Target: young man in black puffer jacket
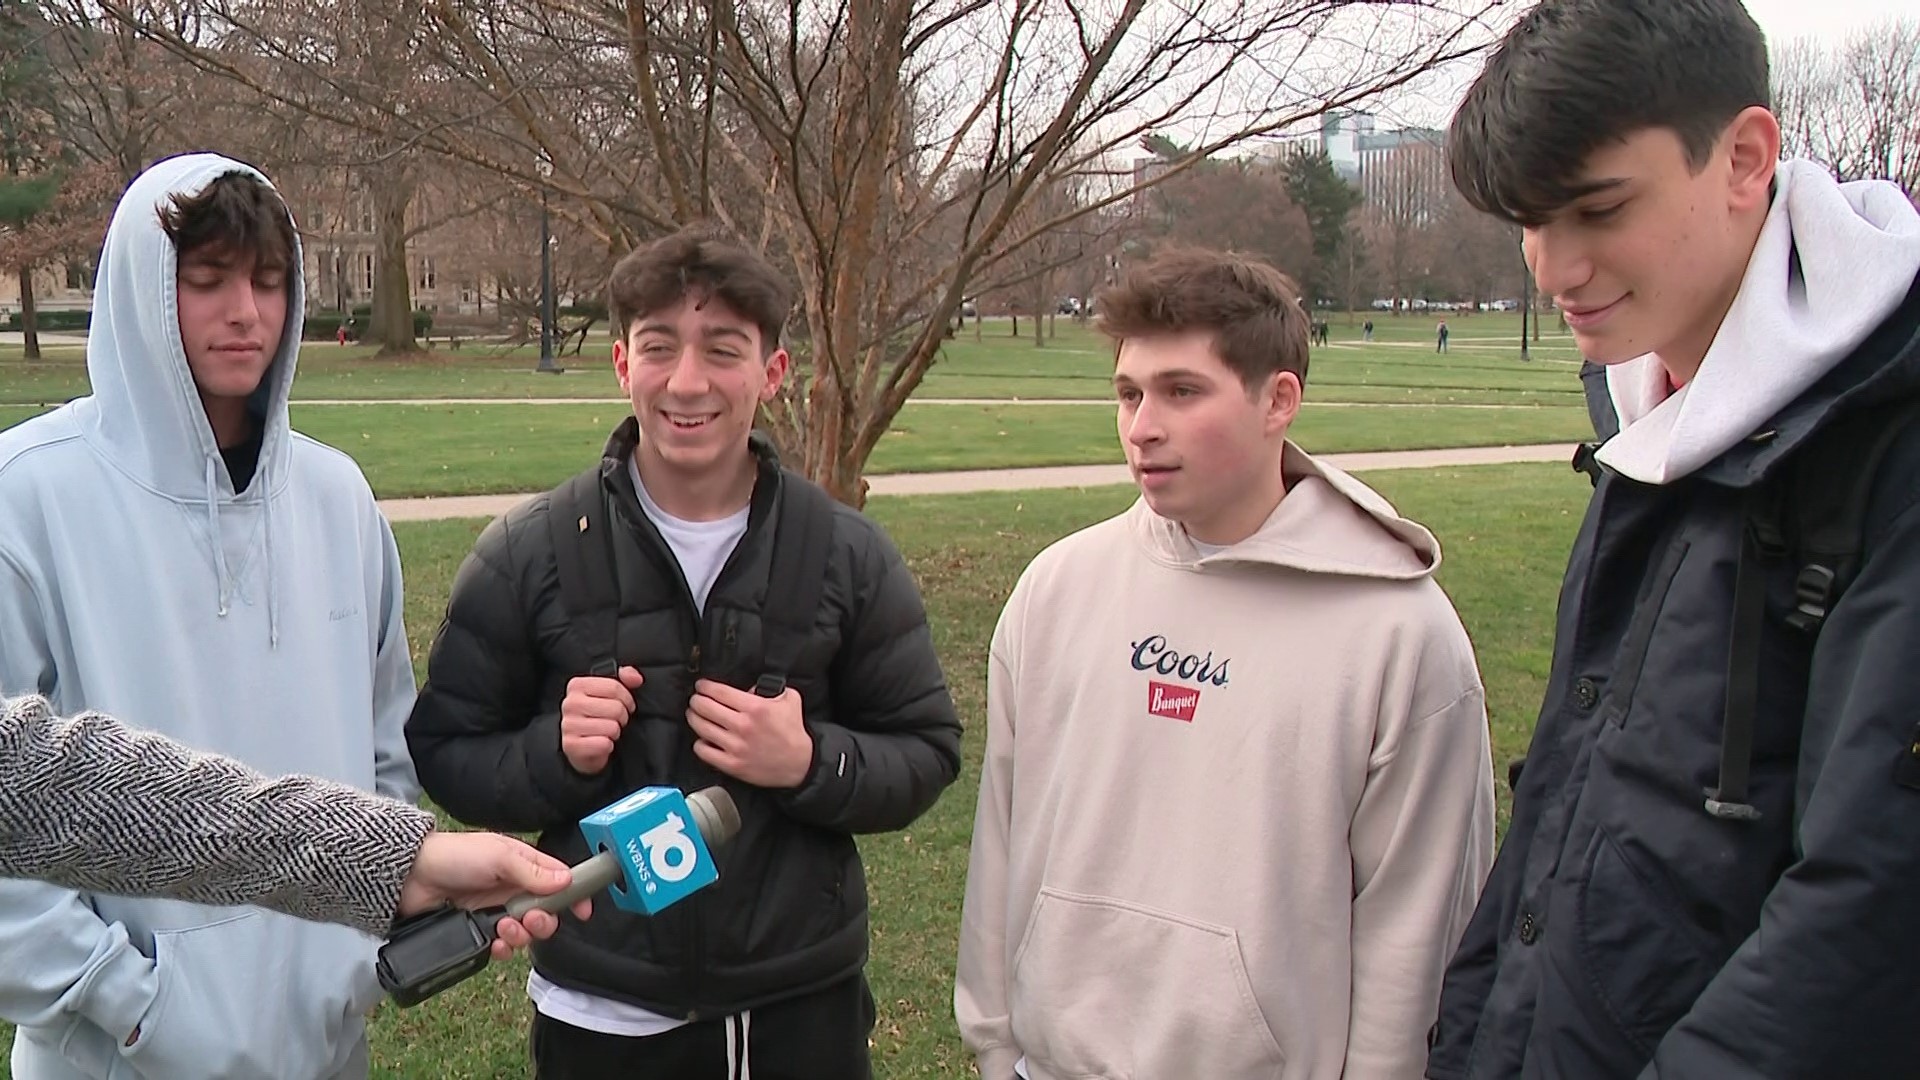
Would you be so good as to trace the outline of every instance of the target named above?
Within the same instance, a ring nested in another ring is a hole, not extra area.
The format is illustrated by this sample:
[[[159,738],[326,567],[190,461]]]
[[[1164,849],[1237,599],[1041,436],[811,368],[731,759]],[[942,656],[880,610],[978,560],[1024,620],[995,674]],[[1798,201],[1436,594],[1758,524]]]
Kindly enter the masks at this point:
[[[542,849],[575,863],[588,855],[577,821],[641,786],[726,787],[740,808],[742,830],[716,857],[720,881],[649,919],[600,903],[586,922],[569,919],[534,955],[532,1053],[538,1077],[867,1078],[874,1004],[862,973],[868,950],[867,895],[854,835],[903,828],[928,809],[959,771],[960,727],[912,576],[886,534],[858,512],[834,503],[816,608],[776,695],[761,682],[778,629],[775,535],[804,478],[781,468],[769,444],[751,430],[757,408],[775,394],[790,364],[778,340],[791,303],[788,287],[758,255],[695,228],[639,248],[616,266],[610,285],[615,370],[634,412],[613,434],[587,488],[566,485],[517,507],[485,530],[458,575],[407,736],[427,793],[462,821],[495,829],[540,832]],[[567,606],[556,538],[578,527],[583,541],[611,535],[605,625]]]

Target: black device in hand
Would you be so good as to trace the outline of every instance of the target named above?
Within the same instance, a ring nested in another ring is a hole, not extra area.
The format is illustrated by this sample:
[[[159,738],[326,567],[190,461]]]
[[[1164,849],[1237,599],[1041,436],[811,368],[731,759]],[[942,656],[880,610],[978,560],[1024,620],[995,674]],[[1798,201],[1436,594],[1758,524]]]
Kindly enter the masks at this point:
[[[397,923],[386,944],[379,950],[376,972],[381,985],[401,1007],[411,1007],[478,973],[487,966],[498,920],[507,914],[504,908],[469,911],[447,905],[406,918]]]
[[[398,921],[379,952],[375,970],[382,987],[402,1007],[415,1005],[478,973],[487,966],[500,919],[509,915],[519,919],[535,909],[558,913],[620,880],[622,871],[617,853],[605,851],[572,868],[573,880],[567,888],[546,896],[521,895],[504,906],[470,911],[447,905]]]

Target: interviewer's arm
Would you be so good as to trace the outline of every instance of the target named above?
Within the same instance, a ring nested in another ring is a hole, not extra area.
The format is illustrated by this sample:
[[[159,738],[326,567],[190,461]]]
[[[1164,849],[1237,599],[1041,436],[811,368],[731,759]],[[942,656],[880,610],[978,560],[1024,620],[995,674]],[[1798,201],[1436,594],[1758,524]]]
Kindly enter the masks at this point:
[[[432,815],[413,806],[311,777],[268,778],[230,759],[193,751],[159,735],[133,730],[102,714],[56,718],[43,698],[26,697],[0,702],[0,876],[33,878],[82,891],[168,897],[210,904],[254,904],[310,920],[343,923],[377,935],[393,922],[414,859],[435,823]]]

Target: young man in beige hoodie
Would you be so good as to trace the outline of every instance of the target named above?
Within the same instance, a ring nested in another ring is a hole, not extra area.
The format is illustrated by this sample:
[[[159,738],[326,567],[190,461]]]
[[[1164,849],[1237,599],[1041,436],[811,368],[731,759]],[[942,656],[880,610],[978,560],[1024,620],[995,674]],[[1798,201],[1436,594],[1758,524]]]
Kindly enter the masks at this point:
[[[1307,320],[1290,281],[1274,269],[1238,256],[1183,250],[1142,265],[1099,300],[1101,328],[1117,341],[1118,431],[1142,496],[1128,512],[1059,541],[1034,560],[1011,595],[991,643],[987,741],[963,917],[955,1004],[962,1035],[987,1080],[1101,1077],[1105,1080],[1419,1078],[1444,966],[1473,908],[1493,856],[1493,789],[1483,692],[1468,637],[1433,575],[1441,556],[1434,537],[1366,487],[1287,442],[1307,367]]]

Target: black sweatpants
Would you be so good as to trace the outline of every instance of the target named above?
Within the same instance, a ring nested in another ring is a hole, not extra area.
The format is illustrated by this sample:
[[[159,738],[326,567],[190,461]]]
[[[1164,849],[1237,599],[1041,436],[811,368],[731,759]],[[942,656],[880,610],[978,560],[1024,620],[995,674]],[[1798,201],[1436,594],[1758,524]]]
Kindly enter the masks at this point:
[[[576,1027],[535,1012],[531,1030],[531,1054],[537,1080],[602,1080],[631,1077],[640,1080],[871,1080],[869,1038],[876,1020],[875,1003],[864,976],[857,976],[819,991],[731,1016],[698,1021],[655,1036],[635,1037],[608,1035]]]

